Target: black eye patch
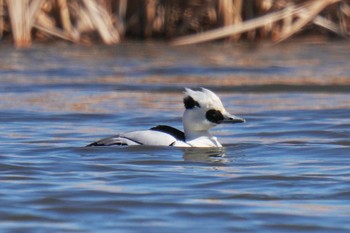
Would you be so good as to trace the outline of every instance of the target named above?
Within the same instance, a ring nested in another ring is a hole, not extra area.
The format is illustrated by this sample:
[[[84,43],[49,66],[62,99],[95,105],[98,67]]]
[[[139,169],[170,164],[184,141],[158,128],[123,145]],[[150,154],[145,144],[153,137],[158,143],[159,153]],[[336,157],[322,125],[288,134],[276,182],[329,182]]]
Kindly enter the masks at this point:
[[[206,119],[211,122],[219,124],[217,123],[219,123],[224,120],[224,118],[223,114],[219,111],[214,109],[211,109],[206,112]]]
[[[194,100],[191,96],[186,96],[188,97],[185,97],[183,101],[186,109],[191,109],[195,107],[196,106],[200,108],[200,106],[198,102]]]

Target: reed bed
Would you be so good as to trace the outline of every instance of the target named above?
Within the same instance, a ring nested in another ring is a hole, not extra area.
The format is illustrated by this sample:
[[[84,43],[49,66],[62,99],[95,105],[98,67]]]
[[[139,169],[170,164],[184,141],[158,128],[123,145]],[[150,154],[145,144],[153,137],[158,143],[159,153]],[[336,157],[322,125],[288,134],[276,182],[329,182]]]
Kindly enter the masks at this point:
[[[256,41],[261,40],[271,40],[275,42],[280,42],[298,34],[320,34],[330,36],[334,35],[344,38],[349,37],[350,19],[350,0],[227,0],[0,0],[0,36],[3,41],[12,41],[16,47],[29,47],[33,41],[49,41],[61,39],[75,43],[90,44],[100,42],[107,44],[117,44],[125,38],[139,38],[144,39],[153,38],[170,40],[173,45],[181,45],[221,39],[233,41],[244,40]]]

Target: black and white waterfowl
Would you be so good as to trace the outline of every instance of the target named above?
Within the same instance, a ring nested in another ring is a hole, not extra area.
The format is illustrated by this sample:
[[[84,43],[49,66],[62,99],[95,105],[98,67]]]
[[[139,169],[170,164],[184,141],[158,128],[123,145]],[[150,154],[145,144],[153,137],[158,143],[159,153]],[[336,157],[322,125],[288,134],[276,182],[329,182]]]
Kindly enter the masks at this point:
[[[185,109],[182,120],[183,122],[184,132],[170,126],[164,125],[159,125],[148,130],[135,131],[108,137],[92,143],[87,146],[132,146],[136,145],[188,147],[223,147],[214,135],[213,137],[209,130],[219,124],[228,123],[242,123],[246,121],[244,119],[230,114],[226,111],[219,97],[214,93],[208,89],[202,88],[198,91],[187,88],[185,88],[183,103],[184,102]]]

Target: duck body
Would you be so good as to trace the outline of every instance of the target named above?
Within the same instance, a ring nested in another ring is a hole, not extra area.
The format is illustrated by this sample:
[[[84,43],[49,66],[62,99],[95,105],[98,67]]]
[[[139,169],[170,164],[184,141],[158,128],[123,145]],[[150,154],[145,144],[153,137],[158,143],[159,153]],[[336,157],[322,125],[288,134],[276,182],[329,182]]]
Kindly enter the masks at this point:
[[[142,146],[146,145],[155,146],[163,146],[186,147],[221,147],[221,145],[218,141],[216,137],[208,137],[204,136],[197,138],[193,140],[186,141],[185,134],[181,131],[177,129],[170,126],[163,125],[159,125],[148,130],[144,130],[128,132],[126,133],[105,138],[90,144],[87,146]]]

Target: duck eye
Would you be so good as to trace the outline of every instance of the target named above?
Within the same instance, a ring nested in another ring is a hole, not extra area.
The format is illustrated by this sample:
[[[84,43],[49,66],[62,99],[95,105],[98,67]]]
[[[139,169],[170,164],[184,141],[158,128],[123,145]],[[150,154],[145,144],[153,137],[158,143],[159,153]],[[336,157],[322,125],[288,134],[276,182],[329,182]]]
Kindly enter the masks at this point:
[[[194,100],[191,96],[186,96],[188,97],[185,97],[183,101],[186,109],[191,109],[195,107],[196,106],[200,108],[200,106],[198,102]]]
[[[211,109],[206,112],[206,119],[209,121],[217,124],[221,122],[220,121],[224,120],[224,116],[223,115],[219,110]]]

